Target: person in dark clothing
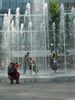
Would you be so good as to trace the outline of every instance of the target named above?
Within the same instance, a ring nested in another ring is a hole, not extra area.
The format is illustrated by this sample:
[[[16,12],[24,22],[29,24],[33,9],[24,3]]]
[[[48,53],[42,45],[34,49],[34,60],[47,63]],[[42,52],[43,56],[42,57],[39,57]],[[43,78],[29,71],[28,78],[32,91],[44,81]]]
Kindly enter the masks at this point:
[[[31,57],[29,57],[29,67],[30,73],[32,76],[32,65],[33,61]]]
[[[29,63],[29,52],[26,52],[28,53],[24,56],[24,60],[23,71],[24,75],[26,72],[27,67],[28,69]]]
[[[14,67],[16,71],[15,72],[15,73],[8,74],[8,77],[10,81],[10,84],[13,84],[13,80],[16,80],[16,84],[19,84],[19,79],[20,73],[18,71],[18,67],[21,66],[17,63],[10,63],[9,67],[11,64],[13,68]]]
[[[37,76],[38,69],[36,67],[36,63],[34,59],[32,65],[33,70]]]
[[[32,63],[33,61],[31,57],[29,57],[29,70],[32,70]]]
[[[55,74],[58,68],[56,56],[56,54],[57,53],[53,52],[51,57],[50,62],[51,69],[55,71]]]

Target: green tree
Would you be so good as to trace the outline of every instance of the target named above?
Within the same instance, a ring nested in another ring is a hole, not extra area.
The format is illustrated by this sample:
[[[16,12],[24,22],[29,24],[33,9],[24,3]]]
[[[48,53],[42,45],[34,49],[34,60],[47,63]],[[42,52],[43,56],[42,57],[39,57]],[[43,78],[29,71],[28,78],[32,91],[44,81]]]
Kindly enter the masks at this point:
[[[54,42],[54,38],[52,29],[53,21],[55,24],[55,36],[56,40],[55,38],[56,42],[55,40],[56,44],[56,48],[57,50],[59,39],[59,31],[58,33],[59,26],[60,12],[60,5],[58,0],[49,0],[49,6],[48,4],[49,9],[48,7],[49,19],[48,17],[49,21],[49,34],[50,42],[49,40],[50,44],[53,44]],[[51,47],[49,48],[53,50],[54,48],[55,47]]]
[[[51,20],[52,24],[53,22],[57,23],[58,19],[59,21],[60,9],[60,5],[58,1],[59,0],[49,0],[49,13],[51,16]]]

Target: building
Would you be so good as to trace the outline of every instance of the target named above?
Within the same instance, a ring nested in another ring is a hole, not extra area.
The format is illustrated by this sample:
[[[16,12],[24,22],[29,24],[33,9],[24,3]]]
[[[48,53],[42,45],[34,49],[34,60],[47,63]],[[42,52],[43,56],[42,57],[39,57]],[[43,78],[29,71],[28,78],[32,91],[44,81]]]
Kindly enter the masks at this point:
[[[60,2],[64,4],[66,10],[69,10],[73,7],[75,7],[75,0],[60,0]]]
[[[23,13],[24,13],[26,3],[29,2],[32,4],[33,0],[0,0],[0,12],[1,14],[7,12],[10,7],[12,11],[12,13],[15,13],[16,8],[19,7],[20,7],[20,12]],[[73,5],[75,8],[75,0],[59,0],[60,3],[64,3],[65,7],[65,9],[70,9]],[[45,0],[46,3],[48,0]]]
[[[17,7],[20,7],[20,13],[23,13],[25,9],[25,7],[28,1],[29,2],[32,4],[32,0],[0,0],[0,13],[6,13],[10,7],[13,14],[14,13],[15,13]]]

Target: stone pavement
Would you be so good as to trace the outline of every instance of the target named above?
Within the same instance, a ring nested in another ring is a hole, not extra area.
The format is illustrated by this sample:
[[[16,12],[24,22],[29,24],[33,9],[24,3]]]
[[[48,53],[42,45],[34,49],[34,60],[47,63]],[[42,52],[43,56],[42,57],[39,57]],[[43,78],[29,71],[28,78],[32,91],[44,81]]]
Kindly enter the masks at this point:
[[[75,100],[75,82],[59,82],[43,83],[29,83],[31,82],[27,83],[26,83],[23,81],[22,80],[20,84],[15,84],[15,83],[11,85],[8,81],[1,81],[0,84],[0,100]]]
[[[9,84],[9,81],[7,77],[7,73],[4,71],[2,72],[1,70],[0,75],[0,100],[75,100],[75,72],[71,71],[73,72],[70,71],[68,75],[67,73],[67,78],[65,73],[64,75],[64,72],[57,72],[56,74],[52,72],[50,73],[46,73],[40,72],[37,76],[33,75],[31,76],[30,77],[29,72],[26,76],[21,73],[20,82],[20,84],[15,84],[15,81],[14,84],[10,85],[12,84]],[[51,80],[52,78],[52,82]]]

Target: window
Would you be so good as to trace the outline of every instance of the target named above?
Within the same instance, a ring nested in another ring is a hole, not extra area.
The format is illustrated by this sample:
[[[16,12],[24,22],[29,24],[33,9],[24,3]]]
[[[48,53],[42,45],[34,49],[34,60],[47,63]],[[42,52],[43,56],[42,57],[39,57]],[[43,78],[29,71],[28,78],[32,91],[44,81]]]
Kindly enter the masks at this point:
[[[9,6],[10,2],[9,4],[10,0],[2,0],[2,9],[4,10],[8,10],[10,8]],[[1,3],[1,0],[0,1]]]
[[[19,7],[22,11],[23,7],[23,0],[17,0],[17,7]]]
[[[16,10],[17,6],[17,1],[15,0],[10,0],[10,6],[11,10]]]
[[[0,0],[0,11],[2,8],[2,0]]]

